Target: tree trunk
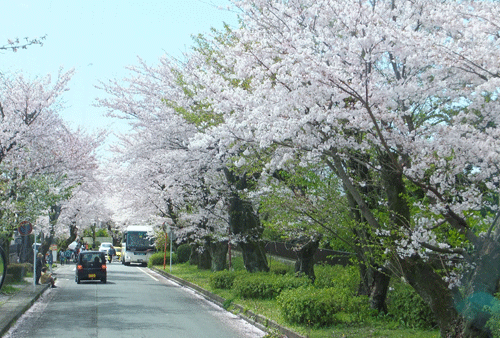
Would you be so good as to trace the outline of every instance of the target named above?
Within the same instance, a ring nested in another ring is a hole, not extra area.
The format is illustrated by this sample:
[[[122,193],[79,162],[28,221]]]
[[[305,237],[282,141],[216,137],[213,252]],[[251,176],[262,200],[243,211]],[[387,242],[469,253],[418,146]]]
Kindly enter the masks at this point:
[[[210,254],[209,250],[205,247],[203,247],[203,251],[199,252],[198,259],[198,264],[197,262],[198,269],[207,270],[211,269],[212,260]]]
[[[191,254],[189,259],[189,263],[193,265],[197,265],[198,268],[203,270],[207,270],[211,268],[211,256],[207,246],[199,244],[192,244],[191,247]]]
[[[77,231],[76,222],[74,221],[72,221],[69,226],[70,228],[70,237],[61,243],[61,249],[66,250],[71,243],[76,240],[77,236]]]
[[[319,245],[320,238],[315,238],[309,240],[301,245],[299,247],[296,251],[297,256],[297,260],[295,264],[295,272],[307,275],[313,282],[315,281],[314,264],[314,255],[318,249]]]
[[[440,274],[436,273],[430,263],[426,262],[417,256],[412,256],[404,259],[400,259],[397,264],[401,267],[403,273],[406,280],[430,307],[436,318],[440,331],[442,337],[451,338],[463,337],[462,334],[464,323],[454,306],[455,302],[452,292]]]
[[[265,250],[264,243],[261,239],[263,228],[257,215],[253,212],[253,208],[250,202],[242,200],[237,193],[233,193],[229,202],[229,220],[231,232],[239,238],[238,243],[241,248],[245,267],[248,272],[269,271]]]
[[[189,259],[189,264],[192,265],[198,265],[198,256],[199,258],[198,246],[197,244],[191,243],[190,245],[191,251]]]
[[[492,335],[485,326],[486,322],[490,319],[491,315],[483,309],[485,305],[491,305],[490,302],[494,299],[494,295],[498,290],[498,285],[500,278],[500,245],[498,241],[491,238],[480,238],[474,256],[475,268],[468,273],[462,282],[465,288],[464,295],[464,299],[459,305],[459,309],[466,321],[464,333],[464,337],[489,337]]]
[[[387,293],[389,288],[390,278],[390,274],[387,269],[382,267],[378,269],[375,266],[370,269],[373,274],[373,280],[371,288],[370,297],[370,307],[380,312],[387,313],[387,307],[386,303]]]
[[[352,218],[357,222],[358,226],[353,231],[356,244],[354,248],[359,263],[360,281],[358,294],[370,296],[370,307],[380,312],[387,313],[387,304],[386,306],[387,293],[390,281],[390,272],[376,263],[377,253],[372,251],[377,244],[369,232],[364,226],[366,220],[361,212],[358,204],[350,192],[346,188],[347,194],[346,194]],[[372,182],[371,172],[364,163],[370,163],[369,155],[352,154],[357,160],[349,160],[348,166],[360,181],[367,182]],[[371,184],[367,184],[357,188],[362,192],[367,204],[373,209],[378,208],[378,198],[381,188]]]
[[[227,240],[223,241],[209,241],[207,246],[211,257],[211,270],[214,272],[223,270],[227,268],[227,263],[228,241]]]
[[[464,323],[454,306],[455,300],[452,292],[440,274],[435,271],[432,262],[424,260],[416,254],[410,257],[398,258],[394,265],[400,269],[407,281],[429,306],[435,317],[441,332],[442,337],[461,337]],[[390,215],[391,226],[397,229],[410,229],[410,209],[408,203],[405,198],[406,194],[406,188],[403,179],[402,173],[398,168],[397,155],[390,156],[388,153],[380,157],[382,166],[381,174],[384,190],[387,194],[388,208]]]

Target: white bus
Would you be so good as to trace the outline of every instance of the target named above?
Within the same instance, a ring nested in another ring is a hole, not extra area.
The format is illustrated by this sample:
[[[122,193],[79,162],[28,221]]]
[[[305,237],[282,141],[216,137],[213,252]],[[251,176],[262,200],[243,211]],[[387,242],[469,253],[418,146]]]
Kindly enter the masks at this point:
[[[144,266],[148,264],[149,259],[155,251],[154,240],[154,232],[152,226],[144,226],[137,225],[133,226],[128,226],[124,233],[122,243],[122,252],[121,257],[122,264],[129,265],[132,263],[138,263]]]

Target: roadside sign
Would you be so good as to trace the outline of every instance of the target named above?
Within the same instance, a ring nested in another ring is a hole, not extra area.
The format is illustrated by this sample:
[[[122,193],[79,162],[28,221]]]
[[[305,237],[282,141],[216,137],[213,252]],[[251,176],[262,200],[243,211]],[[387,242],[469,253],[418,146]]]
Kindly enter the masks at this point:
[[[168,237],[172,240],[176,240],[177,238],[176,234],[175,233],[171,227],[169,225],[167,228],[167,233]]]
[[[57,245],[56,244],[52,244],[51,246],[50,244],[49,250],[52,251],[57,251]]]
[[[18,231],[21,236],[25,236],[31,234],[33,230],[33,227],[31,223],[27,221],[24,221],[19,224]]]

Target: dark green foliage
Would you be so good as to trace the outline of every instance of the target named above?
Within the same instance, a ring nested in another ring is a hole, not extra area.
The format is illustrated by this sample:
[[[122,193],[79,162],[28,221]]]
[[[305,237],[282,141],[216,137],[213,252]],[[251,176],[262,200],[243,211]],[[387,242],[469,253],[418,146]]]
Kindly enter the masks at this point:
[[[489,320],[487,321],[486,326],[491,332],[493,338],[500,338],[500,298],[499,300],[500,294],[497,293],[495,298],[492,299],[490,304],[486,306],[485,306],[484,310],[490,314],[491,316]]]
[[[315,265],[315,271],[316,279],[314,285],[319,288],[325,288],[329,287],[340,288],[346,288],[354,294],[356,293],[358,288],[360,279],[359,274],[359,269],[355,266],[350,266],[332,265],[334,266],[326,265]]]
[[[271,273],[253,273],[251,274],[243,274],[239,276],[234,280],[233,287],[236,295],[243,298],[266,299],[271,299],[276,297],[284,290],[295,288],[302,286],[310,285],[311,283],[310,279],[306,277],[297,277],[288,275],[284,276]]]
[[[189,261],[189,258],[191,254],[191,248],[189,244],[183,244],[179,246],[176,251],[178,263],[184,263]]]
[[[7,266],[7,273],[13,276],[12,277],[11,281],[16,282],[24,281],[23,280],[27,273],[33,271],[33,265],[29,263],[14,263]]]
[[[164,253],[162,252],[157,252],[150,257],[148,264],[149,267],[156,265],[163,265],[164,263]],[[177,259],[177,255],[174,253],[172,253],[172,264],[178,263]],[[170,252],[166,252],[166,264],[169,265],[170,263]]]
[[[232,256],[231,259],[231,265],[230,270],[240,271],[244,270],[246,271],[243,260],[243,257],[241,256]],[[228,263],[229,265],[229,262]]]
[[[291,323],[308,325],[313,326],[326,326],[343,322],[360,322],[370,314],[367,296],[354,296],[347,288],[319,288],[311,286],[283,291],[277,298],[278,304],[284,318]]]
[[[388,294],[387,302],[388,306],[388,311],[391,316],[401,324],[407,327],[414,328],[429,329],[436,326],[436,320],[430,308],[414,290],[411,286],[403,282],[396,282],[391,288]]]
[[[219,271],[210,276],[210,286],[214,289],[231,289],[233,286],[234,281],[237,276],[238,275],[243,273],[245,272],[240,272],[224,270],[223,271]]]

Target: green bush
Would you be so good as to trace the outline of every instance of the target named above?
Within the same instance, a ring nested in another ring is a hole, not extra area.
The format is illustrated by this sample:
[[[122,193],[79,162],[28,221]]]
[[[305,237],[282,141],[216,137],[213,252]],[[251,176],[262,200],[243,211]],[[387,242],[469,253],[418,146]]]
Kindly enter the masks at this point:
[[[430,308],[409,284],[398,281],[392,285],[387,297],[388,313],[404,326],[412,328],[430,329],[436,325],[435,317]]]
[[[354,266],[328,265],[315,265],[315,273],[316,279],[314,285],[319,288],[327,288],[331,287],[336,288],[346,288],[350,290],[353,294],[357,292],[360,280],[358,267]]]
[[[220,271],[213,273],[210,277],[209,282],[211,287],[214,289],[231,289],[233,286],[234,281],[237,276],[238,275],[243,273],[245,272],[237,272],[233,271],[223,270],[224,271]]]
[[[277,298],[277,302],[283,316],[288,322],[298,324],[303,324],[311,326],[327,326],[343,322],[361,322],[365,318],[370,315],[368,296],[355,296],[346,288],[319,288],[311,286],[283,291]]]
[[[233,284],[233,288],[237,296],[242,298],[263,299],[271,299],[276,297],[284,290],[295,288],[302,286],[310,285],[312,281],[307,277],[297,277],[289,275],[282,276],[270,273],[254,273],[250,274],[244,274],[237,276]]]
[[[184,263],[189,261],[189,259],[191,252],[191,248],[189,244],[183,244],[179,246],[176,251],[178,263]]]
[[[488,320],[485,326],[490,330],[493,338],[500,338],[500,299],[499,301],[500,294],[497,293],[495,298],[492,299],[490,305],[484,306],[484,310],[490,314],[491,316]]]
[[[163,265],[164,263],[164,253],[162,252],[157,252],[150,257],[148,264],[149,267],[156,265]],[[178,263],[177,262],[177,255],[174,253],[172,253],[172,264]],[[168,251],[166,254],[166,264],[170,265],[170,254]]]
[[[269,262],[270,273],[271,272],[278,275],[293,274],[294,270],[294,267],[288,264],[278,261],[274,260]]]
[[[33,271],[33,265],[30,263],[13,263],[7,266],[7,273],[11,275],[12,275],[11,280],[11,281],[15,282],[19,282],[24,280],[24,278],[28,272]]]

